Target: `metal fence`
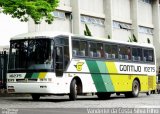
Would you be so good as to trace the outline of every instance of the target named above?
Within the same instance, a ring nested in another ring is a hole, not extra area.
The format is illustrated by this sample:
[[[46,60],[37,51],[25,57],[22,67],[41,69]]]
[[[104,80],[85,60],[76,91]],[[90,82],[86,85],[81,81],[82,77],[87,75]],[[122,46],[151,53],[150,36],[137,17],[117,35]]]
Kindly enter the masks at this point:
[[[2,51],[4,52],[0,52],[0,89],[4,89],[2,88],[6,89],[6,79],[7,69],[8,57],[8,53],[7,55],[6,51]]]

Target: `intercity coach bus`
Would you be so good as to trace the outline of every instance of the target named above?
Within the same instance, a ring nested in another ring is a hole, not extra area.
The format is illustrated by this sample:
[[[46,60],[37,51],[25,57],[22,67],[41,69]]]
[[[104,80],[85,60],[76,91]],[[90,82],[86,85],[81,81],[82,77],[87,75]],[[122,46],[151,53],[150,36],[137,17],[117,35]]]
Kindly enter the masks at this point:
[[[82,36],[64,33],[52,32],[37,32],[33,33],[29,33],[18,35],[10,39],[10,49],[8,69],[7,80],[7,89],[9,93],[24,93],[31,94],[33,100],[39,100],[40,96],[45,95],[69,95],[70,100],[76,100],[78,95],[84,95],[88,93],[95,94],[101,99],[108,99],[112,93],[123,94],[127,97],[138,97],[140,92],[144,92],[149,94],[151,91],[156,89],[156,62],[154,48],[151,44],[142,44],[116,41],[85,36]]]

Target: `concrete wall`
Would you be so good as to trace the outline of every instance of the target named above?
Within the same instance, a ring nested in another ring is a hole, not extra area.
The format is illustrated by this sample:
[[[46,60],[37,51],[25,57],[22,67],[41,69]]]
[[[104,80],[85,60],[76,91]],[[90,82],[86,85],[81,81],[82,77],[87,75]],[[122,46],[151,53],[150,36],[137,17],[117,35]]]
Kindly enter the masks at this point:
[[[103,13],[104,12],[103,8],[104,10],[103,5],[103,0],[80,0],[80,9],[88,12],[97,13]]]
[[[147,3],[143,2],[140,0],[139,1],[138,10],[139,24],[140,25],[144,26],[153,27],[152,18],[153,18],[152,15],[152,4]]]
[[[54,18],[54,22],[51,24],[49,24],[44,21],[42,21],[40,25],[39,23],[38,25],[34,23],[35,22],[31,19],[30,18],[29,25],[29,32],[44,31],[56,31],[67,32],[71,32],[71,23],[69,18],[70,17],[65,15],[65,18],[61,18],[57,17]],[[60,11],[64,13],[66,12],[62,11]]]
[[[112,12],[113,18],[113,19],[119,21],[117,20],[121,21],[126,22],[131,22],[131,15],[130,11],[131,13],[130,9],[131,11],[130,0],[112,0],[112,6],[113,14]]]
[[[134,34],[138,40],[139,43],[147,43],[147,39],[149,38],[151,42],[155,45],[156,49],[156,50],[160,49],[160,11],[159,0],[152,0],[151,3],[148,3],[144,0],[60,0],[60,3],[58,9],[57,7],[57,11],[64,12],[65,14],[65,19],[63,19],[56,17],[54,22],[52,23],[54,24],[48,25],[47,23],[43,22],[39,25],[35,25],[33,21],[31,19],[29,22],[29,32],[36,31],[59,31],[70,32],[76,34],[84,35],[85,24],[87,24],[93,36],[97,37],[102,37],[107,38],[108,35],[110,35],[112,39],[117,40],[126,41]],[[129,25],[128,29],[121,27],[117,27],[119,28],[114,27],[114,22],[117,22],[121,24]],[[158,51],[156,51],[157,55],[157,66],[159,66],[160,64],[160,55]],[[92,20],[86,21],[82,21],[82,16],[86,16],[86,17],[91,19]],[[96,19],[104,21],[102,25],[95,23]],[[144,32],[142,32],[141,28],[142,28],[144,27]],[[146,31],[152,31],[151,33],[145,32]]]
[[[139,43],[147,43],[147,39],[149,38],[156,48],[157,60],[157,66],[160,66],[160,55],[159,51],[160,47],[160,4],[159,6],[160,0],[151,0],[150,4],[144,0],[60,0],[59,6],[57,9],[57,11],[62,13],[64,17],[63,18],[59,17],[55,17],[53,24],[49,25],[43,21],[40,25],[35,25],[31,18],[28,23],[23,23],[16,19],[13,19],[9,16],[3,15],[5,14],[0,14],[0,26],[1,24],[0,31],[0,45],[9,45],[9,39],[13,36],[22,33],[26,32],[43,31],[57,31],[70,32],[76,34],[84,35],[85,24],[87,24],[93,36],[97,37],[102,37],[107,38],[108,34],[113,40],[119,40],[128,41],[129,37],[130,37],[134,34],[138,40]],[[129,29],[126,29],[119,27],[118,28],[114,27],[114,22],[117,22],[121,24],[129,25]],[[82,21],[82,16],[86,16],[87,18],[92,20],[86,21]],[[141,28],[147,29],[142,32]],[[153,31],[150,33],[144,31]],[[94,22],[98,20],[100,22]],[[102,22],[102,24],[99,23]]]

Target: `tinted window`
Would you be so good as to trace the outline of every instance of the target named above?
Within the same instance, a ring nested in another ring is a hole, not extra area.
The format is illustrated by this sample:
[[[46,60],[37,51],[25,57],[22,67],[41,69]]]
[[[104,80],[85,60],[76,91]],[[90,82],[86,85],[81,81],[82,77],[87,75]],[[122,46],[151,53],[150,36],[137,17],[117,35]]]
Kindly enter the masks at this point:
[[[143,54],[144,52],[144,56],[143,59],[146,63],[146,61],[149,62],[153,62],[154,61],[154,57],[153,50],[150,50],[144,49]]]
[[[132,60],[135,61],[142,61],[143,60],[142,55],[142,50],[143,49],[139,48],[134,47],[133,49],[132,47]]]
[[[88,46],[86,41],[80,41],[80,51],[79,55],[82,56],[88,56]]]
[[[127,46],[119,46],[119,59],[122,60],[131,60],[131,48]]]
[[[105,57],[108,59],[117,59],[118,57],[117,45],[113,44],[114,45],[109,44],[105,44]]]
[[[72,49],[73,47],[72,52],[73,56],[79,56],[83,57],[88,56],[88,42],[83,40],[72,40]]]
[[[53,42],[49,39],[29,39],[31,40],[25,39],[27,40],[17,40],[11,41],[9,65],[9,69],[12,70],[31,70],[52,69],[53,65],[51,64],[53,63],[51,49],[51,42]]]
[[[89,47],[90,53],[89,51],[89,56],[92,57],[97,57],[97,44],[93,42],[90,42]]]

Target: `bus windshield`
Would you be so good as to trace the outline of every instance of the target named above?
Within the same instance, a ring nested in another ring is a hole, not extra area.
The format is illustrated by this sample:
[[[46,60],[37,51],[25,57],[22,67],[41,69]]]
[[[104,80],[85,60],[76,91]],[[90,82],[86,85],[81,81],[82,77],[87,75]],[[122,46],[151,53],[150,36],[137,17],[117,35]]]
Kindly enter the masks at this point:
[[[49,70],[53,69],[53,57],[51,49],[51,44],[52,40],[50,39],[26,39],[24,40],[12,40],[11,42],[10,49],[9,62],[9,66],[8,70],[42,70]]]

